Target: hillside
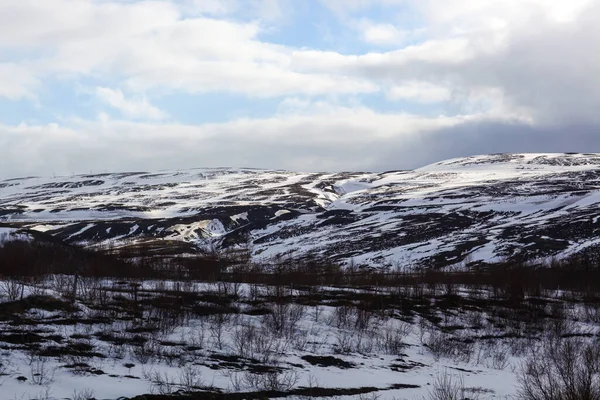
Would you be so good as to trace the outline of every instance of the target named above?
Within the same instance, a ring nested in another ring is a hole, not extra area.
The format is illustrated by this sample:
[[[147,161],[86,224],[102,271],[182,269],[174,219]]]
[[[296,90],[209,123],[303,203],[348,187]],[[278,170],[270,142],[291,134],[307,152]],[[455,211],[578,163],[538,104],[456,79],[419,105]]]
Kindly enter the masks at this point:
[[[32,177],[0,181],[0,221],[6,225],[46,232],[69,243],[84,243],[89,246],[111,243],[116,246],[144,241],[168,244],[174,241],[184,244],[179,251],[193,252],[247,246],[256,260],[282,255],[291,255],[299,259],[308,257],[376,266],[400,264],[418,266],[442,266],[466,262],[486,262],[509,258],[533,259],[584,254],[594,258],[600,243],[600,211],[600,154],[500,154],[459,158],[440,162],[411,171],[393,171],[381,173],[303,173],[284,171],[222,168],[176,171],[91,174],[52,178]]]

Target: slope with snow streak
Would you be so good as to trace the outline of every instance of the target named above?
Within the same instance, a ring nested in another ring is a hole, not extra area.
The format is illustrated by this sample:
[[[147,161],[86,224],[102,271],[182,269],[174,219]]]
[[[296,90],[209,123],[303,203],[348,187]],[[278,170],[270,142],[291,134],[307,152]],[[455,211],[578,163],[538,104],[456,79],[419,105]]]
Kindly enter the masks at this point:
[[[201,169],[155,173],[131,173],[88,175],[52,179],[28,178],[0,182],[0,217],[7,222],[44,230],[70,242],[99,243],[114,240],[180,240],[198,248],[209,245],[213,247],[249,246],[257,259],[284,254],[383,266],[402,264],[442,266],[461,262],[466,259],[488,261],[501,258],[532,258],[586,253],[592,257],[599,247],[600,217],[600,154],[499,154],[459,158],[440,162],[412,171],[394,171],[383,173],[302,173],[245,169]]]

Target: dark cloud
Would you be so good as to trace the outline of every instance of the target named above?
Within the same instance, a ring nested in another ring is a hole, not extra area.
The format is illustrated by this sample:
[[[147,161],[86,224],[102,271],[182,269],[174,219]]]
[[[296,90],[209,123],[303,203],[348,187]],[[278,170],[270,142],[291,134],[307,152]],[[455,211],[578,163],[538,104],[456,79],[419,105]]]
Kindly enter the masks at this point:
[[[209,134],[197,132],[194,127],[172,128],[164,135],[153,127],[129,124],[127,129],[111,126],[115,133],[94,140],[97,130],[84,134],[68,130],[58,130],[23,132],[0,132],[0,146],[3,150],[0,160],[1,177],[5,178],[28,175],[43,175],[115,171],[150,170],[224,166],[298,170],[303,171],[378,171],[415,168],[445,159],[470,155],[509,152],[600,152],[600,125],[578,124],[542,127],[516,123],[486,121],[462,123],[454,126],[427,130],[417,134],[377,135],[377,127],[353,127],[351,121],[346,124],[320,126],[310,123],[290,125],[277,135],[258,135],[258,130],[240,133],[233,127]],[[333,130],[341,131],[336,138],[316,139],[320,134]]]

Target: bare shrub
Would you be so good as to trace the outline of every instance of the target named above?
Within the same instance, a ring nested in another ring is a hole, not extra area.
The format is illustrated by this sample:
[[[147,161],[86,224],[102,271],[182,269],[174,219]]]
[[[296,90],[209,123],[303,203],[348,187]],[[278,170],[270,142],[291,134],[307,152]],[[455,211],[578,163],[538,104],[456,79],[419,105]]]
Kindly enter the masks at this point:
[[[477,394],[465,387],[463,376],[454,377],[450,375],[445,371],[442,373],[437,375],[432,383],[432,387],[429,391],[429,400],[465,400],[463,399],[475,400],[478,398]]]
[[[230,389],[227,390],[231,390],[235,392],[239,392],[243,389],[244,385],[244,373],[239,372],[235,372],[231,370],[226,370],[222,372],[222,375],[228,378],[230,382]]]
[[[94,398],[94,391],[90,389],[85,389],[80,391],[74,390],[73,393],[69,399],[70,400],[93,400]]]
[[[143,377],[151,382],[151,388],[150,390],[152,394],[169,395],[175,392],[177,387],[177,384],[174,379],[169,376],[166,372],[162,373],[156,372],[149,372],[143,371]]]
[[[7,297],[9,301],[15,301],[22,297],[24,288],[24,284],[14,279],[7,279],[0,282],[0,291]]]
[[[334,351],[338,354],[342,354],[346,355],[352,353],[353,349],[354,349],[353,345],[354,337],[353,333],[343,330],[337,332],[335,338]]]
[[[368,354],[372,353],[375,346],[375,333],[370,331],[358,330],[354,336],[353,345],[353,351],[362,354]]]
[[[374,317],[374,313],[368,310],[361,308],[356,308],[353,314],[355,318],[354,321],[354,328],[358,330],[366,330],[370,328]]]
[[[270,308],[271,312],[263,316],[263,324],[279,336],[283,336],[290,338],[294,336],[298,324],[305,314],[305,309],[302,305],[279,302],[274,304]]]
[[[364,393],[359,395],[358,398],[360,400],[379,400],[381,397],[381,395],[375,392],[370,392],[372,393]]]
[[[493,369],[502,370],[506,369],[509,363],[509,348],[502,346],[502,343],[496,343],[492,346],[487,347],[488,350],[486,358],[488,367]]]
[[[452,344],[450,340],[450,335],[447,334],[436,329],[435,326],[428,326],[425,335],[423,335],[422,340],[423,345],[428,348],[431,353],[434,357],[436,361],[443,357],[450,357],[453,353],[453,349]]]
[[[201,318],[198,322],[198,326],[190,332],[189,332],[187,336],[182,336],[182,341],[187,341],[193,346],[201,348],[204,348],[206,343],[206,331],[207,331],[205,319]]]
[[[596,344],[583,342],[579,340],[563,339],[565,340],[547,340],[540,349],[532,353],[524,363],[519,378],[519,398],[525,400],[600,400],[600,347]]]
[[[586,303],[583,310],[585,320],[592,323],[600,323],[600,305],[597,303],[589,304],[591,303]]]
[[[199,367],[192,365],[188,365],[180,369],[178,376],[178,380],[177,382],[179,386],[188,391],[191,391],[195,389],[201,388],[204,384],[201,371]]]
[[[265,329],[263,329],[255,336],[252,344],[253,348],[252,352],[258,360],[265,364],[276,364],[281,355],[287,351],[287,341],[280,341],[270,332]]]
[[[292,340],[292,345],[294,349],[303,352],[305,352],[310,342],[310,337],[307,330],[300,330],[297,334],[292,337],[291,342]]]
[[[141,340],[139,344],[133,345],[131,347],[131,354],[135,360],[142,364],[146,364],[156,357],[161,354],[160,347],[157,341],[153,339],[144,339],[145,340]]]
[[[30,398],[30,400],[51,400],[53,399],[52,395],[52,391],[50,387],[51,386],[45,386],[45,388],[38,393],[34,398]]]
[[[277,371],[259,374],[248,372],[244,372],[244,382],[248,388],[260,391],[281,391],[283,392],[288,391],[295,387],[299,380],[299,374],[293,370],[287,371]]]
[[[62,274],[54,275],[52,282],[52,289],[59,294],[64,298],[71,298],[73,291],[74,278],[70,276]]]
[[[10,361],[10,360],[8,357],[11,355],[2,354],[2,358],[3,357],[7,358],[0,363],[0,377],[7,375],[8,368]],[[0,380],[0,387],[4,382],[4,380]]]
[[[336,307],[330,316],[328,323],[331,326],[333,326],[339,329],[346,329],[353,328],[355,323],[356,318],[355,313],[357,308],[347,305],[343,305]]]
[[[256,327],[250,324],[244,324],[236,328],[233,333],[232,342],[234,350],[238,356],[246,358],[255,358],[254,350],[255,348],[254,344],[258,333]]]
[[[224,335],[226,331],[226,327],[230,319],[230,315],[223,313],[219,313],[210,316],[208,320],[209,322],[209,332],[214,344],[221,350],[222,350],[225,344],[224,339]]]
[[[55,369],[50,366],[47,358],[36,355],[30,359],[30,374],[31,380],[34,384],[42,386],[46,386],[51,384],[54,380]]]
[[[409,324],[401,321],[397,324],[389,323],[383,328],[383,332],[378,343],[378,346],[380,350],[389,355],[400,355],[405,347],[404,339],[412,332],[412,326]]]

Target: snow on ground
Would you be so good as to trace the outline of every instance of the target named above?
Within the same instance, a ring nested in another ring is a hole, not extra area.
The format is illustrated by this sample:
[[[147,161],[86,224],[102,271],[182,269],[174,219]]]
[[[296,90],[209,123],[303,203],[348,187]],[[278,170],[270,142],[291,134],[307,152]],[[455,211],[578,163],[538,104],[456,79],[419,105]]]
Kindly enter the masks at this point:
[[[4,243],[15,240],[30,240],[31,237],[28,234],[22,233],[17,229],[13,228],[1,227],[0,225],[0,247]]]
[[[596,154],[503,154],[459,158],[440,162],[411,171],[393,171],[382,173],[314,173],[230,168],[198,169],[179,171],[112,173],[51,178],[28,178],[1,182],[0,207],[7,222],[29,222],[28,228],[55,234],[71,224],[81,224],[60,238],[74,242],[129,242],[151,238],[181,240],[201,248],[227,243],[248,244],[257,259],[291,253],[299,257],[318,254],[342,262],[356,261],[373,266],[393,265],[405,259],[427,264],[435,253],[429,243],[437,243],[453,257],[475,261],[489,261],[489,257],[508,258],[518,243],[532,244],[527,232],[555,230],[556,234],[540,233],[560,243],[560,228],[577,213],[595,225],[598,221],[600,156]],[[591,226],[568,246],[557,246],[552,255],[559,258],[571,255],[575,249],[585,249],[590,237],[600,234],[600,227]],[[131,221],[131,229],[107,230],[101,235],[90,224]],[[157,221],[151,229],[132,229],[139,220]],[[269,208],[268,212],[253,214],[258,207]],[[222,240],[227,235],[236,237]]]
[[[477,341],[468,354],[460,352],[453,356],[440,356],[434,353],[427,339],[439,334],[424,318],[415,317],[411,324],[398,319],[371,315],[364,330],[341,308],[327,305],[306,306],[302,309],[290,335],[264,336],[260,351],[247,338],[261,333],[268,318],[243,313],[229,315],[220,326],[217,317],[193,317],[165,326],[163,334],[154,336],[135,330],[143,325],[142,321],[128,320],[117,314],[109,321],[90,323],[84,321],[102,317],[100,311],[78,302],[78,312],[31,309],[22,317],[37,321],[37,325],[22,325],[0,322],[0,342],[5,342],[0,353],[2,357],[1,397],[8,399],[46,398],[42,394],[49,393],[48,399],[72,398],[75,392],[92,391],[97,399],[111,399],[164,390],[166,380],[175,389],[181,389],[185,371],[190,371],[201,385],[230,391],[253,390],[245,380],[252,362],[240,368],[222,361],[245,352],[247,358],[270,359],[267,364],[284,368],[282,377],[293,373],[295,387],[353,388],[374,387],[382,390],[374,393],[381,399],[426,399],[436,378],[444,374],[463,381],[466,388],[479,388],[479,399],[512,399],[518,383],[516,377],[527,348],[516,354],[509,336],[502,340],[504,331],[491,325],[482,332],[468,327],[476,317],[485,323],[486,316],[473,311],[457,310],[441,315],[443,327],[463,327],[453,333],[459,338],[486,335],[499,339]],[[63,348],[76,343],[101,356],[88,358],[80,356],[35,357],[31,351],[17,350],[19,346],[6,344],[6,332],[43,335],[42,347]],[[182,283],[163,281],[144,281],[138,289],[139,295],[150,296],[156,289],[172,291],[185,284],[190,293],[216,293],[226,284]],[[161,355],[156,357],[136,345],[113,345],[102,335],[120,340],[142,337],[157,345]],[[55,289],[62,278],[58,276],[41,287],[26,286],[24,295],[60,295]],[[333,357],[338,361],[353,364],[350,368],[313,365],[302,358],[307,355]],[[233,290],[243,298],[249,298],[257,293],[270,294],[270,287],[242,284]],[[402,331],[400,350],[395,354],[385,351],[386,335],[393,332]],[[368,293],[368,290],[321,287],[320,292]],[[598,328],[581,320],[575,328],[577,332],[595,333]],[[119,283],[101,279],[98,287],[119,287]],[[88,366],[81,369],[64,367],[77,363]],[[251,310],[250,304],[239,303],[240,310]],[[395,385],[414,385],[418,387],[391,389]],[[293,296],[301,296],[302,292],[295,290],[288,293]],[[350,399],[364,398],[357,395],[342,397]],[[73,324],[58,322],[73,320],[81,322]],[[5,281],[0,283],[0,294],[5,286]],[[131,296],[126,290],[122,295]]]

